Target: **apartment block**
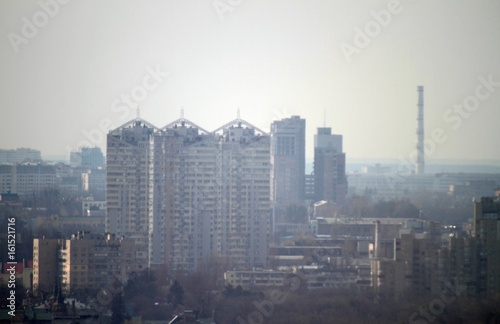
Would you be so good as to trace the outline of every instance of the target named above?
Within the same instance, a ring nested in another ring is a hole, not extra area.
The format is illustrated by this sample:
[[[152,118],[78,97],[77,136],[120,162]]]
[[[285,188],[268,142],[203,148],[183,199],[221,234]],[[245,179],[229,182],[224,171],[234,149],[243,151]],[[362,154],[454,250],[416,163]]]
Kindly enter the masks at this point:
[[[5,164],[0,166],[0,192],[10,192],[19,194],[21,196],[31,195],[49,187],[59,187],[61,183],[60,175],[58,171],[57,166],[53,165],[35,164]]]
[[[121,237],[132,238],[137,244],[136,258],[144,264],[149,264],[149,238],[151,234],[150,230],[149,205],[150,200],[149,187],[150,141],[156,128],[150,124],[138,118],[127,123],[110,132],[107,136],[107,187],[106,198],[107,202],[106,225],[106,231]]]
[[[35,238],[33,244],[33,290],[52,291],[58,279],[58,254],[59,240],[55,239]]]
[[[290,272],[259,269],[253,269],[255,270],[243,271],[228,271],[224,273],[224,278],[226,283],[234,287],[240,286],[244,289],[250,289],[256,287],[268,287],[277,286],[281,287],[285,285],[286,280],[287,276]]]
[[[159,130],[139,117],[108,133],[107,156],[107,202],[106,231],[134,239],[137,244],[137,257],[149,266],[167,265],[173,269],[192,271],[196,269],[200,261],[216,256],[226,257],[232,260],[235,266],[246,267],[266,264],[269,233],[269,221],[271,213],[270,198],[270,138],[268,134],[245,121],[238,118],[210,132],[183,118],[172,122]]]
[[[207,131],[183,118],[169,124],[156,133],[152,139],[150,178],[150,194],[151,200],[150,217],[152,221],[151,264],[167,264],[177,269],[194,270],[202,259],[217,256],[229,257],[237,266],[246,267],[253,265],[264,265],[267,261],[267,251],[269,231],[270,203],[270,161],[269,136],[243,120],[238,119],[227,124],[212,132]]]
[[[34,290],[51,291],[56,283],[66,292],[70,292],[80,289],[98,289],[110,283],[113,279],[125,280],[130,272],[143,270],[147,266],[135,258],[136,252],[136,246],[134,240],[130,239],[118,238],[110,234],[94,234],[79,232],[68,239],[34,239],[33,282]]]

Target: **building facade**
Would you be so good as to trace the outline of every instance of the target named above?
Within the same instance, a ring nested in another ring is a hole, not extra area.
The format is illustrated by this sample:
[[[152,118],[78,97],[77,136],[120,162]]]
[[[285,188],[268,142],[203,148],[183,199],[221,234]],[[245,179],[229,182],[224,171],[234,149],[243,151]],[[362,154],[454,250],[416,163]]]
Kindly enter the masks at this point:
[[[119,237],[123,236],[135,240],[137,247],[137,258],[147,265],[149,261],[149,249],[150,225],[149,208],[150,198],[149,193],[150,141],[156,128],[138,117],[110,132],[107,136],[107,175],[106,182],[107,186],[106,195],[107,204],[106,221],[106,232],[113,233]]]
[[[278,208],[285,208],[290,205],[297,204],[302,204],[305,197],[305,134],[306,124],[305,119],[293,115],[291,118],[286,118],[279,121],[274,121],[271,125],[271,184],[272,200]]]
[[[47,165],[39,163],[35,164],[29,163],[19,164],[8,164],[0,165],[0,192],[9,192],[16,193],[22,196],[37,194],[43,189],[52,187],[53,188],[60,188],[62,177],[56,165]]]
[[[474,221],[473,236],[477,242],[479,249],[477,255],[478,273],[482,275],[478,277],[477,282],[478,285],[477,290],[478,295],[491,295],[500,293],[500,192],[498,189],[495,197],[484,197],[474,203]]]
[[[314,137],[314,171],[315,201],[325,200],[340,205],[344,204],[347,193],[347,181],[345,171],[345,153],[343,153],[342,140],[342,135],[338,135],[332,134],[331,128],[328,127],[318,128],[318,132]]]
[[[135,258],[136,246],[134,240],[114,237],[116,236],[109,234],[93,234],[82,232],[78,232],[69,239],[34,239],[33,285],[35,290],[51,291],[56,284],[68,293],[81,289],[98,289],[112,283],[114,279],[125,281],[129,274],[147,267]]]
[[[59,240],[55,239],[35,238],[33,242],[33,290],[52,291],[58,280],[58,252]]]
[[[16,149],[7,150],[3,149],[0,149],[0,164],[13,164],[25,162],[39,162],[42,160],[40,151],[28,148],[18,148]]]
[[[100,148],[96,147],[91,148],[89,147],[83,147],[80,151],[70,152],[70,165],[73,167],[84,167],[92,169],[97,169],[105,167],[105,159],[103,154]]]
[[[196,269],[200,261],[217,256],[228,258],[237,266],[246,267],[266,264],[269,234],[270,204],[270,139],[269,135],[239,118],[212,132],[207,131],[182,117],[159,130],[141,119],[136,119],[109,133],[107,156],[107,205],[106,230],[119,236],[123,235],[136,240],[139,258],[151,266],[167,265],[173,269],[192,271]]]
[[[236,266],[247,267],[253,265],[262,265],[266,263],[269,231],[270,203],[270,149],[269,136],[246,122],[238,119],[225,125],[211,133],[185,119],[180,119],[166,126],[156,133],[152,142],[152,162],[150,188],[151,201],[150,218],[152,222],[152,232],[150,248],[152,264],[167,264],[174,268],[192,271],[196,269],[201,260],[215,256],[228,257]]]

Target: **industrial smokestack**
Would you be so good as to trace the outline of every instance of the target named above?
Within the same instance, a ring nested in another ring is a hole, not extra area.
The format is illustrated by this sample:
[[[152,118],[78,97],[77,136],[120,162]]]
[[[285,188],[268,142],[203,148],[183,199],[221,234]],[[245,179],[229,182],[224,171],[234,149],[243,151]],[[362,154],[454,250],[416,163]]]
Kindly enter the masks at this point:
[[[423,109],[424,109],[423,97],[424,87],[422,86],[417,86],[418,96],[418,111],[417,120],[418,124],[417,131],[417,145],[416,147],[417,151],[417,155],[416,174],[424,174],[425,170],[424,153],[424,113]]]

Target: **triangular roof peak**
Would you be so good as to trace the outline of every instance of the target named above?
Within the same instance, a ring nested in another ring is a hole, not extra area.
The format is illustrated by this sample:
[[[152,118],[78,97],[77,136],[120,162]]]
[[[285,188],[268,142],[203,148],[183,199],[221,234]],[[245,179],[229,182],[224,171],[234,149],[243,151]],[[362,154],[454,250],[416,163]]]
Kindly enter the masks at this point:
[[[160,129],[147,121],[137,116],[137,117],[123,124],[111,131],[112,132],[122,129],[129,128],[139,125],[140,126],[146,126],[146,127],[154,129],[154,131],[156,131]]]
[[[221,131],[222,130],[227,129],[231,127],[240,127],[245,126],[249,128],[253,129],[262,135],[268,136],[270,135],[266,132],[257,127],[250,123],[242,119],[238,116],[239,117],[235,119],[225,124],[213,131],[213,133],[216,133]]]

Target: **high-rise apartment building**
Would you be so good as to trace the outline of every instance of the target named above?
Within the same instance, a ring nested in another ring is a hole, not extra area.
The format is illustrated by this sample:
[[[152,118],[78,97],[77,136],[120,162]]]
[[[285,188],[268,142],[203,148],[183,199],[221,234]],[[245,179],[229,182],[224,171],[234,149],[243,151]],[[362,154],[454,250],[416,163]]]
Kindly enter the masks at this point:
[[[149,208],[150,198],[149,193],[150,141],[156,128],[142,119],[137,118],[111,131],[107,136],[107,188],[106,195],[107,199],[106,226],[106,231],[121,236],[133,239],[137,245],[137,253],[136,258],[140,260],[146,265],[149,261],[149,247],[151,230]]]
[[[230,259],[238,266],[264,265],[267,261],[270,206],[270,163],[269,136],[248,123],[238,119],[210,133],[189,121],[183,118],[168,125],[154,135],[152,147],[152,162],[150,187],[152,200],[151,217],[153,223],[151,247],[151,264],[167,264],[174,268],[189,270],[195,270],[201,260],[215,256],[222,256]]]
[[[236,266],[248,267],[267,264],[270,209],[270,139],[269,135],[239,118],[212,132],[207,131],[182,117],[159,130],[141,120],[137,119],[113,131],[108,135],[107,164],[107,231],[135,239],[138,245],[138,257],[147,258],[148,266],[167,265],[172,269],[195,270],[201,260],[219,256],[232,260]]]
[[[345,198],[347,193],[347,182],[345,172],[345,154],[342,147],[342,135],[338,135],[332,134],[331,128],[327,127],[318,128],[318,132],[314,137],[314,174],[315,196],[316,201],[324,200],[341,205],[345,202]]]
[[[306,121],[298,116],[293,116],[290,118],[286,118],[279,121],[274,121],[271,125],[271,163],[272,167],[271,172],[272,199],[278,208],[285,208],[290,205],[302,203],[305,197],[305,133]]]

